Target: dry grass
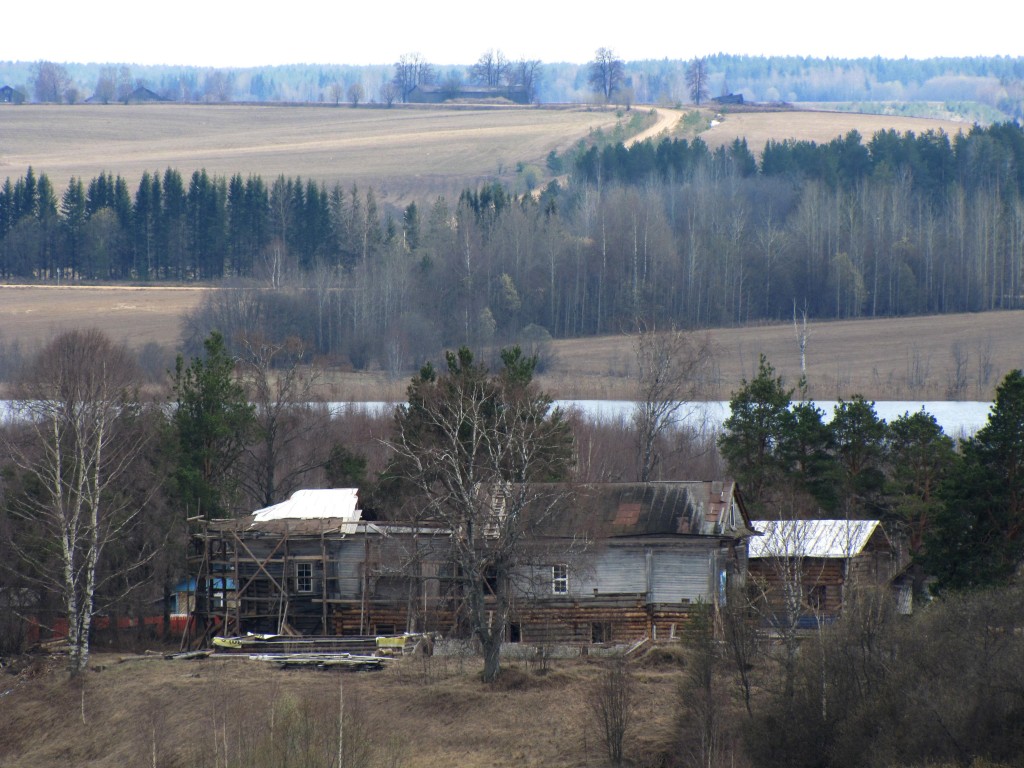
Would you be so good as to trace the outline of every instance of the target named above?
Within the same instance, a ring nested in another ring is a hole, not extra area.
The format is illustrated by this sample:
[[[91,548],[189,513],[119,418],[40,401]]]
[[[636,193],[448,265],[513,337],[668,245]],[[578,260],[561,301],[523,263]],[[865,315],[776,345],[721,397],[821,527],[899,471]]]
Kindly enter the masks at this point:
[[[968,358],[968,387],[960,399],[990,400],[996,384],[1011,369],[1024,367],[1024,354],[1019,339],[1024,327],[1024,310],[886,319],[816,322],[811,318],[807,357],[807,378],[811,398],[834,399],[860,394],[873,399],[945,400],[954,368],[952,346],[958,342]],[[632,396],[630,380],[633,364],[631,340],[626,336],[554,341],[557,362],[544,384],[564,398],[628,399]],[[759,355],[763,353],[791,387],[797,383],[801,375],[798,345],[792,324],[783,324],[711,330],[720,380],[715,396],[725,400],[743,381],[756,375]],[[991,367],[987,381],[981,380],[979,365],[987,361]]]
[[[85,723],[82,719],[82,694],[56,666],[16,685],[12,676],[0,677],[0,693],[14,688],[0,699],[0,763],[9,768],[151,765],[155,746],[158,766],[212,765],[215,739],[228,745],[229,757],[238,753],[238,744],[283,701],[314,702],[329,738],[336,719],[339,681],[343,684],[346,706],[356,717],[348,738],[366,735],[376,758],[371,764],[426,768],[434,766],[599,766],[605,764],[587,704],[589,689],[600,668],[593,662],[562,662],[544,676],[522,666],[508,668],[502,682],[492,687],[479,683],[479,660],[430,659],[402,661],[400,666],[376,674],[278,670],[265,663],[242,659],[177,662],[158,659],[119,663],[114,655],[97,655],[93,662],[103,670],[85,673]],[[671,747],[680,668],[668,666],[638,671],[640,735],[627,742],[627,754],[651,764]]]
[[[21,176],[30,164],[37,173],[45,172],[61,191],[71,176],[88,180],[103,171],[123,175],[133,191],[144,170],[161,172],[170,166],[185,174],[201,168],[220,176],[259,174],[268,184],[280,174],[329,183],[372,185],[381,197],[396,202],[425,195],[450,194],[482,179],[498,179],[513,183],[517,161],[540,164],[552,149],[560,151],[599,126],[607,129],[616,122],[615,112],[584,109],[496,108],[364,108],[305,106],[211,105],[158,104],[154,105],[26,105],[4,111],[0,148],[0,178]]]
[[[1024,310],[890,319],[818,322],[811,320],[807,355],[809,394],[822,400],[861,394],[873,399],[946,400],[954,368],[953,345],[958,344],[967,358],[967,387],[961,399],[990,400],[996,384],[1009,370],[1024,366],[1024,353],[1018,341],[1024,328]],[[0,340],[8,344],[16,340],[28,351],[37,348],[62,329],[93,326],[137,349],[151,340],[174,350],[179,346],[181,315],[197,305],[209,288],[177,288],[0,286]],[[625,335],[554,341],[555,362],[540,384],[559,399],[630,399],[633,395],[631,377],[634,365],[631,339]],[[711,330],[717,350],[718,386],[712,397],[724,399],[756,372],[759,355],[763,353],[792,387],[800,377],[798,346],[791,323]],[[329,370],[324,378],[323,397],[330,400],[399,401],[405,398],[406,377],[392,379],[380,371],[358,373]],[[980,367],[987,361],[990,368],[987,382]]]
[[[16,286],[0,285],[0,340],[9,344],[16,340],[27,350],[35,349],[60,332],[75,328],[96,327],[118,342],[123,342],[136,349],[151,341],[177,349],[180,339],[180,322],[183,314],[197,306],[209,288],[197,287],[67,286]]]

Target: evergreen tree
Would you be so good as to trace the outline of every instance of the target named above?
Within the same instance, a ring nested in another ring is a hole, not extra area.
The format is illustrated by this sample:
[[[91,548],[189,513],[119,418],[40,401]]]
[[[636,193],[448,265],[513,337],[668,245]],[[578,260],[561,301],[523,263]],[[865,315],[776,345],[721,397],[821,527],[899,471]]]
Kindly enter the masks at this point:
[[[938,590],[979,588],[1008,582],[1020,566],[1024,553],[1024,372],[1015,369],[1009,373],[997,389],[996,398],[986,425],[962,444],[962,460],[955,466],[942,490],[944,505],[935,520],[935,524],[925,537],[925,551],[920,560],[928,572],[936,577]]]
[[[761,354],[757,376],[748,382],[745,378],[740,388],[730,400],[730,414],[723,424],[724,432],[719,441],[719,448],[734,479],[739,483],[754,510],[768,501],[772,489],[782,478],[787,467],[787,459],[784,449],[786,438],[792,431],[793,417],[790,407],[792,391],[785,388],[782,378],[777,376],[765,356]]]
[[[175,452],[174,480],[180,501],[190,516],[200,514],[207,518],[222,516],[231,511],[234,493],[237,483],[234,470],[254,429],[254,409],[247,401],[244,389],[234,375],[235,363],[228,353],[221,334],[215,331],[204,341],[205,357],[195,358],[186,366],[182,356],[178,355],[173,376],[173,390],[176,402],[171,422]]]

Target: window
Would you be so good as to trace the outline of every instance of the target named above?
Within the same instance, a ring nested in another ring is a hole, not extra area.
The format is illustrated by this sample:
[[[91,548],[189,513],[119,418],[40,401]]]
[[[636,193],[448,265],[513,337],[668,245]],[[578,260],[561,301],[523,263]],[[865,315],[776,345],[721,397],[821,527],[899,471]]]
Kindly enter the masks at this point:
[[[808,603],[811,609],[816,612],[822,612],[826,606],[827,589],[825,585],[817,585],[808,589]]]
[[[564,564],[557,564],[552,566],[552,594],[568,594],[569,590],[568,579],[568,567]]]
[[[311,593],[313,590],[313,567],[312,563],[301,563],[296,563],[296,591],[300,593]]]

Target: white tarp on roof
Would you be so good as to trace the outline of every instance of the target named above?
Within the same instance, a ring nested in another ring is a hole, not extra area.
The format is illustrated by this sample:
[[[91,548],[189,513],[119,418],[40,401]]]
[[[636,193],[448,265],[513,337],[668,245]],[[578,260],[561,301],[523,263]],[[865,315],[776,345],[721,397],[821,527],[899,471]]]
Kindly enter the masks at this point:
[[[839,520],[816,519],[812,520],[762,520],[752,521],[753,528],[764,535],[752,537],[749,541],[749,558],[788,557],[836,558],[853,557],[861,552],[879,525],[879,520]]]
[[[287,501],[253,512],[254,523],[274,520],[339,518],[354,523],[360,520],[361,512],[357,507],[358,488],[344,488],[342,489],[307,489],[296,491]]]

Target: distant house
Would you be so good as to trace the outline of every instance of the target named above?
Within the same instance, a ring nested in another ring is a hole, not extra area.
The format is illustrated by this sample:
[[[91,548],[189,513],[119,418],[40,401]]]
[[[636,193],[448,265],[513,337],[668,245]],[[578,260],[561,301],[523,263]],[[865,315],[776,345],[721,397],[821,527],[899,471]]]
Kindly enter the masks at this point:
[[[740,93],[729,93],[727,94],[723,94],[712,99],[713,102],[722,105],[740,105],[744,104],[744,96]]]
[[[848,590],[855,584],[889,586],[901,567],[899,554],[878,520],[849,520],[813,519],[809,520],[754,520],[752,526],[762,534],[751,541],[749,555],[749,584],[755,599],[761,601],[771,624],[779,624],[794,621],[801,627],[813,627],[833,620],[841,613]],[[799,610],[791,610],[799,603]]]
[[[0,104],[22,104],[26,99],[25,95],[20,91],[8,85],[0,86]]]
[[[128,104],[132,104],[154,102],[164,102],[169,100],[147,88],[140,86],[133,91],[124,99],[124,103]]]

